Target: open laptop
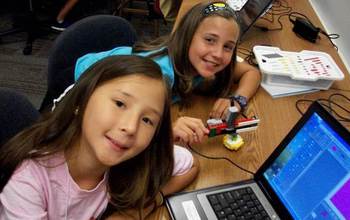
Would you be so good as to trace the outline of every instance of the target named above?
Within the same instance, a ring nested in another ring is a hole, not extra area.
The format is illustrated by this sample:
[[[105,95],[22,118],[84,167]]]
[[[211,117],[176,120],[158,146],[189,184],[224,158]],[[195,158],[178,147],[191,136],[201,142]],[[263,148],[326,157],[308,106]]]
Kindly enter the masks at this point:
[[[238,21],[240,25],[241,29],[241,35],[243,36],[250,27],[254,24],[256,20],[264,14],[272,5],[273,0],[228,0],[227,2],[230,6],[230,7],[234,9],[237,15]]]
[[[318,102],[314,102],[275,150],[257,171],[253,179],[229,184],[202,189],[190,192],[183,192],[172,195],[166,198],[166,204],[172,219],[185,220],[243,219],[236,216],[248,214],[244,219],[303,219],[307,220],[318,219],[350,219],[350,132],[345,128],[322,107]]]

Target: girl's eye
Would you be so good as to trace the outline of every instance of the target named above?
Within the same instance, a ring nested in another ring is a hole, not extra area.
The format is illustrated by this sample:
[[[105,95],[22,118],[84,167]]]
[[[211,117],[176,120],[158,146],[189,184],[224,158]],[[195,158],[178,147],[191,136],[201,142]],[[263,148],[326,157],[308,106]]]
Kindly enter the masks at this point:
[[[121,107],[125,106],[125,105],[122,101],[116,100],[115,102],[116,106]]]
[[[209,43],[214,43],[216,41],[212,38],[205,38],[205,41]]]
[[[234,47],[235,46],[230,45],[226,45],[224,46],[225,50],[229,51],[233,51]]]
[[[142,119],[144,122],[152,126],[154,125],[153,121],[149,118],[146,117]]]

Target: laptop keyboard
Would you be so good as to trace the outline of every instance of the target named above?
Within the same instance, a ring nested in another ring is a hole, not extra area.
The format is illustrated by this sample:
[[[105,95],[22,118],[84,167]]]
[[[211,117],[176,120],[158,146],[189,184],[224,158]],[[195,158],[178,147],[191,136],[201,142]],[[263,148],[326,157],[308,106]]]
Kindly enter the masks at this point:
[[[250,219],[255,220],[259,220],[261,219],[266,220],[270,219],[270,218],[260,202],[253,191],[250,187],[244,187],[246,188],[241,188],[209,195],[207,197],[216,215],[219,220],[245,220]]]

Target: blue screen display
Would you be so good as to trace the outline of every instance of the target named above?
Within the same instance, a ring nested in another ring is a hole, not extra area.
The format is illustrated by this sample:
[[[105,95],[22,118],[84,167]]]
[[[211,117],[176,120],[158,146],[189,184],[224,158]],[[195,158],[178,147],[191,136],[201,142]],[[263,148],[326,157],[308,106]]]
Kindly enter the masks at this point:
[[[316,113],[313,114],[288,145],[270,167],[264,172],[264,176],[268,182],[292,215],[294,219],[303,219],[307,220],[316,219],[350,219],[350,147],[320,116]]]

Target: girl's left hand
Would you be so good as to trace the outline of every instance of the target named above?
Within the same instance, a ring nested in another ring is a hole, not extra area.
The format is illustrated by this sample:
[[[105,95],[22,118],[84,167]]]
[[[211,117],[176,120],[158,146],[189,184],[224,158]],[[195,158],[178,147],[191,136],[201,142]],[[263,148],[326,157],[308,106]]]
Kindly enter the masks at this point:
[[[209,131],[204,124],[201,119],[190,117],[185,116],[178,118],[173,125],[173,133],[175,142],[182,142],[187,144],[200,143],[204,140],[205,136],[209,133]]]
[[[209,115],[210,118],[219,119],[225,119],[227,115],[228,111],[228,107],[229,108],[231,104],[231,100],[227,98],[219,98],[215,103]],[[238,109],[239,111],[240,109],[240,107],[235,105]]]

